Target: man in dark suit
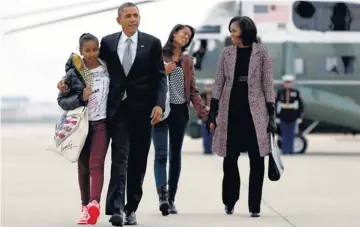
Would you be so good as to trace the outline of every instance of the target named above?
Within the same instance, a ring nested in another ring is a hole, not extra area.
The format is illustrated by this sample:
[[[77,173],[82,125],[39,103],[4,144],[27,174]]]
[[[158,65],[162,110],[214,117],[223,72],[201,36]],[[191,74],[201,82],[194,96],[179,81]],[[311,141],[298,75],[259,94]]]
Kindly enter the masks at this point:
[[[111,147],[112,151],[111,156],[112,160],[111,175],[106,202],[106,215],[111,215],[110,221],[113,226],[132,225],[137,225],[135,213],[142,197],[142,186],[146,170],[148,153],[151,145],[151,126],[161,121],[165,106],[167,87],[167,82],[162,55],[162,48],[160,40],[148,34],[138,31],[140,19],[138,7],[132,3],[124,3],[119,7],[117,21],[122,26],[122,32],[114,33],[101,39],[100,58],[106,62],[110,78],[107,111],[108,132],[112,140]],[[64,91],[68,89],[64,79],[58,83],[59,90]],[[125,206],[125,186],[126,185],[127,203]],[[125,221],[122,219],[125,212]]]
[[[138,7],[132,3],[124,3],[119,7],[117,21],[122,26],[122,32],[114,33],[101,39],[100,58],[106,61],[110,77],[110,87],[108,99],[107,118],[109,125],[109,133],[112,139],[112,157],[111,175],[106,202],[106,215],[112,215],[109,221],[115,226],[123,226],[123,212],[125,212],[125,225],[137,225],[135,213],[142,197],[142,186],[146,170],[148,153],[151,145],[151,124],[159,123],[165,108],[167,86],[162,55],[162,48],[160,40],[148,34],[138,31],[140,19]],[[125,206],[125,185],[126,181],[127,202]]]

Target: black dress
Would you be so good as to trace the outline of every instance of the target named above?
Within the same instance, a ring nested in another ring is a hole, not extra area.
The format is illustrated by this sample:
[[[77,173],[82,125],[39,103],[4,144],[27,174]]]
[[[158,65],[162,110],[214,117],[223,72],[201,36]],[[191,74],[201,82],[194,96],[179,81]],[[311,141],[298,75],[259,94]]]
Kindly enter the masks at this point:
[[[257,139],[254,125],[250,109],[248,95],[248,74],[250,58],[252,49],[250,46],[246,48],[237,48],[237,55],[236,62],[233,85],[231,92],[230,99],[229,107],[228,126],[228,152],[245,152],[256,149],[257,145]]]

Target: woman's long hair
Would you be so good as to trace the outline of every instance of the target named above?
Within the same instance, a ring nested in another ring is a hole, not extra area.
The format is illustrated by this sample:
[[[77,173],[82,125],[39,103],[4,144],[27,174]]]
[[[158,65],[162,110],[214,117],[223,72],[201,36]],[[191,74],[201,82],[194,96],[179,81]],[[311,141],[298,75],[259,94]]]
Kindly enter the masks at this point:
[[[174,54],[173,50],[174,48],[174,34],[180,30],[186,27],[188,27],[191,31],[191,35],[189,39],[188,43],[181,48],[181,52],[183,52],[188,48],[192,41],[194,37],[195,33],[195,29],[189,25],[186,25],[178,24],[174,26],[170,33],[167,41],[163,48],[163,55],[166,57],[172,57]]]

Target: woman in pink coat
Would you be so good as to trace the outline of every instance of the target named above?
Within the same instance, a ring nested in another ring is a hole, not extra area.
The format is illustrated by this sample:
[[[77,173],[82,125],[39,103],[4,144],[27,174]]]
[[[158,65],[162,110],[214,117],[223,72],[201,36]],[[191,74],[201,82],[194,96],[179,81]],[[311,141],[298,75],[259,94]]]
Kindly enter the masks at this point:
[[[209,130],[215,130],[212,149],[216,153],[220,156],[224,157],[223,166],[224,175],[223,182],[222,195],[226,213],[233,214],[234,207],[239,198],[240,186],[240,177],[238,167],[238,158],[241,152],[247,152],[250,159],[250,169],[248,207],[251,217],[259,217],[264,174],[264,156],[268,155],[269,151],[269,132],[274,133],[276,129],[274,101],[275,97],[273,82],[273,77],[271,61],[268,55],[266,47],[257,41],[257,30],[253,21],[248,17],[234,17],[229,24],[229,28],[233,45],[224,48],[220,57],[213,92],[208,122]]]

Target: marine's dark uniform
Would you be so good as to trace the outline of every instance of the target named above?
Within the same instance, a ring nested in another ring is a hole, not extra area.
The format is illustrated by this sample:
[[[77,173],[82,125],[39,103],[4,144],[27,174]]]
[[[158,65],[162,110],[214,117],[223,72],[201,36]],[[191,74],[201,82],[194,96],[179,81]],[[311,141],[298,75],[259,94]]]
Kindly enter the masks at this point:
[[[280,120],[280,126],[282,141],[282,148],[283,153],[293,153],[294,149],[295,128],[297,119],[301,119],[303,114],[304,108],[303,102],[300,93],[297,89],[293,88],[285,89],[287,88],[283,88],[278,90],[276,98],[276,106],[277,116]]]
[[[204,154],[212,154],[212,144],[213,132],[208,133],[206,126],[206,122],[205,124],[202,124],[202,136],[203,140]],[[204,92],[200,94],[204,104],[210,108],[211,98],[212,97],[211,92],[207,93],[208,92]]]

